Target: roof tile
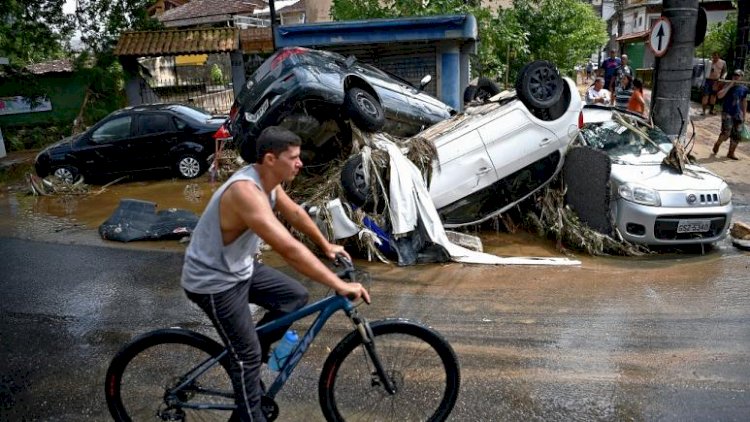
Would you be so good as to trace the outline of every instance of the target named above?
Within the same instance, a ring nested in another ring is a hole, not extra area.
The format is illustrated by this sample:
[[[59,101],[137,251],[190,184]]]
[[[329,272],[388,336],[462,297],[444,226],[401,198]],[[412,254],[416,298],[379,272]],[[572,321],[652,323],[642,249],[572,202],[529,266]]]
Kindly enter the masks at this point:
[[[221,15],[250,14],[258,7],[265,7],[266,2],[262,0],[193,0],[181,6],[166,11],[157,18],[162,22],[165,22],[203,17]]]
[[[202,28],[200,29],[153,31],[144,31],[126,32],[122,34],[114,51],[115,55],[122,56],[152,56],[228,52],[240,49],[240,31],[236,28]]]

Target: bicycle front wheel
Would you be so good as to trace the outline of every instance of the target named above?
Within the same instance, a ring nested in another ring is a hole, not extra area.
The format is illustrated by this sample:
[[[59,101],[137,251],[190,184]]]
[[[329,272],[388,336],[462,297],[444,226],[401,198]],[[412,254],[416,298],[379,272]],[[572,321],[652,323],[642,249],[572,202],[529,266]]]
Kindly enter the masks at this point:
[[[346,336],[331,353],[325,362],[319,383],[319,398],[322,411],[328,421],[444,421],[450,413],[457,399],[460,382],[460,373],[457,358],[449,343],[439,334],[427,327],[405,320],[385,320],[371,323],[375,352],[385,372],[395,387],[395,394],[387,392],[376,372],[369,354],[363,346],[361,336],[355,331]]]
[[[147,333],[138,337],[121,349],[111,362],[106,375],[105,390],[106,401],[110,412],[115,421],[173,420],[180,421],[226,421],[230,419],[235,404],[233,390],[227,369],[229,364],[228,357],[218,358],[224,350],[220,344],[201,334],[182,329],[164,329]],[[206,363],[203,372],[198,373],[194,369]]]

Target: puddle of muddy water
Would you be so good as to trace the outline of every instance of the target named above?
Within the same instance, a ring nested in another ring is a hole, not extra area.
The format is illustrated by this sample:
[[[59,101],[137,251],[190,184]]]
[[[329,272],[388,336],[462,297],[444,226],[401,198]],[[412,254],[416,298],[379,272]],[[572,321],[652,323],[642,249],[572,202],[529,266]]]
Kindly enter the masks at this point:
[[[175,179],[156,181],[139,181],[116,184],[105,187],[91,185],[89,193],[82,195],[54,196],[32,196],[24,185],[5,187],[0,193],[0,231],[19,237],[51,241],[66,241],[72,243],[95,244],[107,244],[113,246],[125,246],[121,242],[103,241],[96,230],[115,210],[122,199],[135,199],[157,203],[157,211],[173,208],[186,210],[200,215],[211,196],[221,183],[211,183],[206,176],[196,180]],[[732,247],[730,240],[726,239],[713,245],[705,246],[660,249],[653,254],[640,257],[593,257],[572,253],[569,258],[581,260],[587,265],[602,265],[626,268],[636,265],[643,267],[662,268],[683,263],[709,260],[721,257],[747,253]],[[480,237],[485,251],[500,256],[558,257],[564,255],[557,249],[554,241],[544,240],[531,233],[521,231],[514,233],[486,230],[482,232],[469,232]],[[143,241],[127,243],[127,247],[183,250],[184,246],[176,241]],[[734,221],[749,221],[750,210],[743,202],[735,207]]]
[[[105,188],[92,185],[88,194],[57,196],[33,196],[22,186],[18,185],[7,188],[0,194],[0,230],[19,237],[46,240],[62,239],[79,243],[97,243],[104,242],[99,237],[97,229],[115,210],[122,199],[135,199],[157,203],[157,210],[164,210],[172,208],[183,209],[200,215],[213,192],[219,185],[202,179],[198,181],[173,180],[143,181],[112,185]],[[167,245],[177,245],[176,241],[141,242],[144,246]]]

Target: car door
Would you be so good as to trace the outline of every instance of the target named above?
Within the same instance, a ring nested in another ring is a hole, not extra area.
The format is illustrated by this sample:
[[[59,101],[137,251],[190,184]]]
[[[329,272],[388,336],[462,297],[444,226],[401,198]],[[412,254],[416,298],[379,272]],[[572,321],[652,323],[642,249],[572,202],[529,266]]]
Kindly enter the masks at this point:
[[[478,132],[470,126],[452,132],[448,132],[435,140],[439,161],[435,164],[432,179],[429,188],[430,195],[445,225],[449,227],[455,225],[474,221],[475,217],[481,213],[479,207],[483,201],[477,200],[496,179],[495,171],[484,144]]]
[[[551,130],[541,125],[539,120],[532,118],[528,112],[521,108],[520,102],[514,102],[487,115],[478,131],[486,147],[496,173],[497,182],[493,188],[495,195],[494,204],[486,207],[499,210],[529,194],[553,175],[560,161],[560,140]]]
[[[420,125],[409,99],[411,95],[408,85],[391,77],[387,74],[378,69],[362,63],[358,63],[353,69],[371,85],[375,89],[384,111],[387,120],[384,131],[397,136],[404,136],[415,133],[418,129]]]
[[[170,151],[179,141],[179,133],[173,121],[173,117],[170,113],[162,111],[148,111],[137,114],[137,132],[127,144],[127,149],[123,151],[124,157],[131,162],[134,169],[143,170],[161,168],[167,168],[173,165]]]
[[[126,143],[132,135],[134,128],[134,120],[131,114],[115,116],[104,121],[93,128],[82,148],[77,153],[87,172],[91,174],[109,174],[122,172],[127,169],[127,163],[120,159]]]

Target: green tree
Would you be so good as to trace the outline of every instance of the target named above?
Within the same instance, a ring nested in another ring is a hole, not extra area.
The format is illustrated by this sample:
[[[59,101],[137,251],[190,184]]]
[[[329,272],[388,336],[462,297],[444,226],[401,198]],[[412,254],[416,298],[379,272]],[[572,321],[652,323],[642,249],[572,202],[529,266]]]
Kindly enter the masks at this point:
[[[511,80],[517,71],[529,60],[540,59],[549,60],[562,69],[572,69],[575,64],[585,61],[595,47],[607,42],[606,25],[594,12],[591,6],[578,0],[514,0],[514,7],[498,11],[494,16],[488,8],[482,8],[477,1],[455,0],[423,0],[419,3],[412,0],[393,0],[382,5],[376,0],[333,0],[331,14],[333,20],[344,20],[449,14],[471,14],[476,17],[479,31],[479,53],[474,61],[473,73],[496,78],[502,77],[508,64]]]
[[[728,58],[733,57],[737,31],[737,15],[733,13],[728,15],[726,21],[713,23],[709,25],[704,41],[695,51],[696,56],[710,58],[712,53],[716,51],[723,59],[727,60],[727,64],[731,67],[731,62]]]
[[[18,70],[28,64],[63,57],[66,53],[66,46],[69,42],[75,27],[74,16],[62,13],[65,0],[1,0],[0,5],[0,56],[8,57],[11,65]]]
[[[163,29],[163,25],[156,19],[148,16],[148,9],[156,0],[122,0],[114,2],[110,0],[78,0],[78,6],[76,12],[82,36],[83,43],[94,52],[106,52],[114,48],[121,33],[130,30],[154,30]]]
[[[605,43],[607,39],[605,23],[596,15],[590,5],[577,0],[513,0],[514,7],[505,11],[514,15],[516,20],[521,28],[528,28],[528,54],[519,54],[519,60],[513,64],[516,68],[531,60],[549,60],[561,69],[572,69],[577,64],[581,63],[587,59],[594,48]]]

